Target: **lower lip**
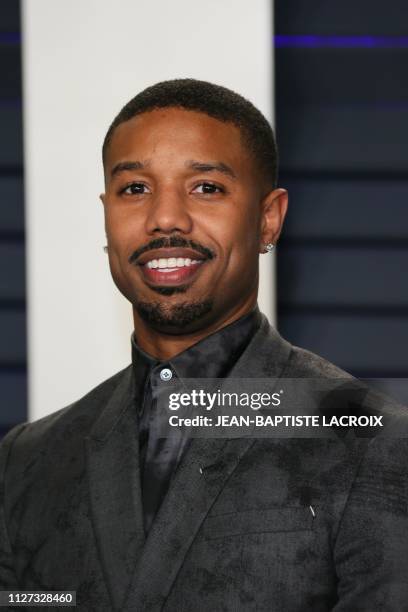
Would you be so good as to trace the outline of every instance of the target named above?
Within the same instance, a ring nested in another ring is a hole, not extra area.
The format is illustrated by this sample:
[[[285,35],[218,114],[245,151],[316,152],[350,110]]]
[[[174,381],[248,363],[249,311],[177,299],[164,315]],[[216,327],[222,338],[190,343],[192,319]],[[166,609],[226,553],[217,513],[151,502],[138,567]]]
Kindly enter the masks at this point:
[[[192,279],[196,276],[198,272],[202,269],[203,263],[171,269],[169,272],[164,272],[159,268],[148,268],[146,265],[140,266],[144,277],[152,284],[164,286],[175,286],[184,284]]]

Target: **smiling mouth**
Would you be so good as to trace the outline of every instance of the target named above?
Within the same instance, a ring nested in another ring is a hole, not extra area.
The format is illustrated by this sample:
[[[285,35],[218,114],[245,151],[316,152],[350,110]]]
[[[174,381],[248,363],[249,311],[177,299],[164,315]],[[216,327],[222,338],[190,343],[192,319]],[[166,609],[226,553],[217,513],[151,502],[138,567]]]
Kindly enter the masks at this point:
[[[158,286],[176,287],[192,282],[199,273],[207,259],[200,254],[189,249],[158,249],[160,250],[144,253],[137,263],[144,277],[148,284]]]

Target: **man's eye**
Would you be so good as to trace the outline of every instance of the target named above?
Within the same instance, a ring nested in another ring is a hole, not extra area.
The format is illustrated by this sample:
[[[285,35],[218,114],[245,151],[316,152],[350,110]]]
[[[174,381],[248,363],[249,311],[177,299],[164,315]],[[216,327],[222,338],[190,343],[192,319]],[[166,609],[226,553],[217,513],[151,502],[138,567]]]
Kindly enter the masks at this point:
[[[224,190],[220,187],[212,183],[204,182],[199,184],[194,188],[193,192],[198,193],[204,194],[223,193]]]
[[[149,191],[146,185],[142,183],[134,182],[129,185],[123,189],[122,189],[121,193],[123,194],[132,195],[139,195],[144,194],[149,192]]]

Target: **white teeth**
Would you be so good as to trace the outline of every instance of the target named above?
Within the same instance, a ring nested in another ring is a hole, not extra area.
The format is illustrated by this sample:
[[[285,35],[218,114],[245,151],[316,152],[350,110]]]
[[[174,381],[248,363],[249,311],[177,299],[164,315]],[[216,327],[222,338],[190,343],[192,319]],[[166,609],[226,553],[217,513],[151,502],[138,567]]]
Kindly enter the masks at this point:
[[[146,267],[150,269],[160,268],[162,270],[166,270],[184,267],[187,266],[187,267],[201,263],[201,260],[193,260],[190,258],[185,258],[179,257],[177,258],[174,257],[170,258],[165,258],[155,259],[151,260],[146,263]]]

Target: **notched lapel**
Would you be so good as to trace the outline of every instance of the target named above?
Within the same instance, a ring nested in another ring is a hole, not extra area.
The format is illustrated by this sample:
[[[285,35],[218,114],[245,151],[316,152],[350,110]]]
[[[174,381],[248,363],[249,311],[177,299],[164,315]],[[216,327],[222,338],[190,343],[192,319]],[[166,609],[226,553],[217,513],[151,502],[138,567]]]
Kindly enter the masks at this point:
[[[87,464],[92,516],[97,545],[114,610],[119,610],[133,574],[135,565],[145,541],[143,523],[138,454],[138,436],[131,371],[128,371],[103,410],[87,442]]]
[[[227,440],[223,439],[193,439],[181,462],[166,496],[159,510],[148,536],[138,564],[129,594],[124,603],[123,612],[142,610],[146,612],[155,612],[161,610],[187,553],[203,521],[221,490],[244,454],[255,441],[248,439]]]

